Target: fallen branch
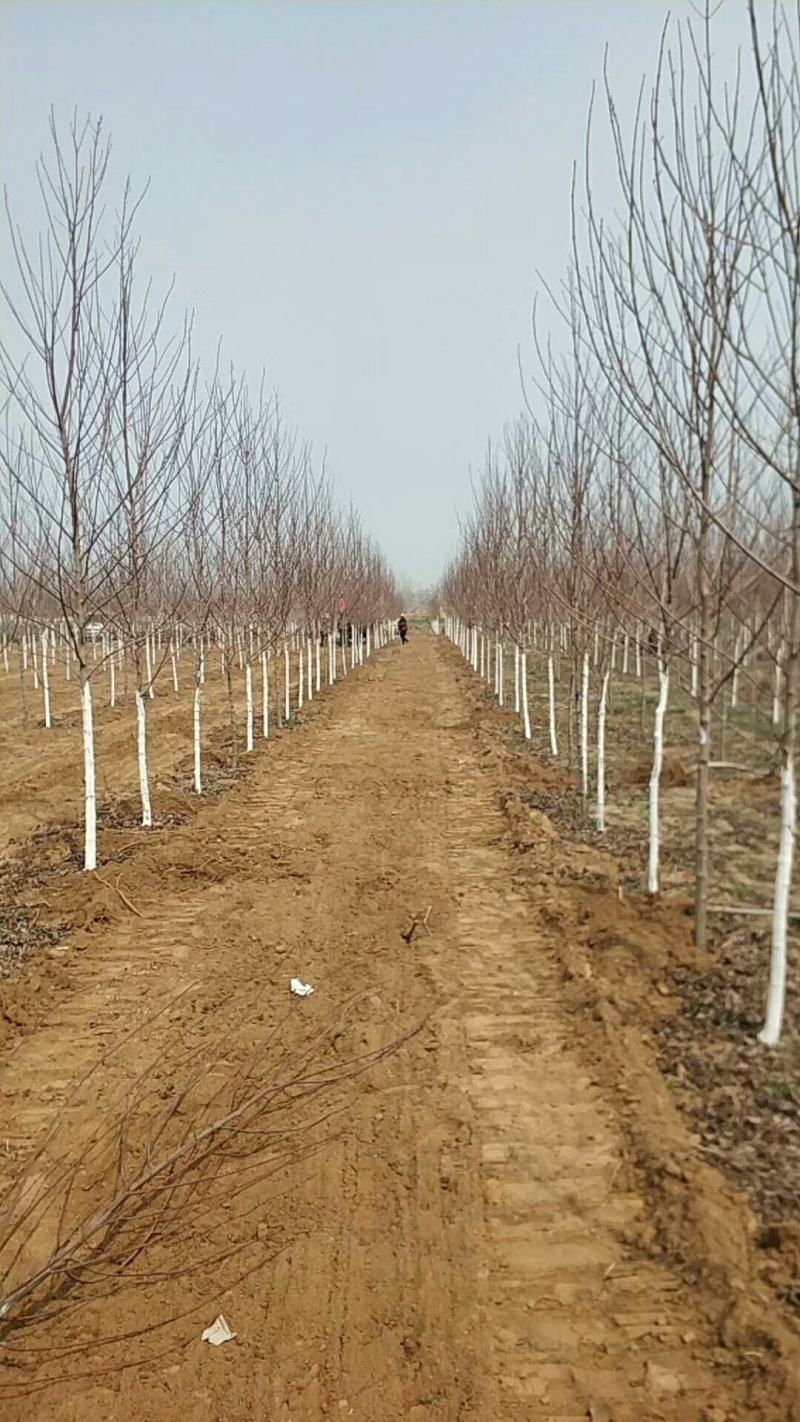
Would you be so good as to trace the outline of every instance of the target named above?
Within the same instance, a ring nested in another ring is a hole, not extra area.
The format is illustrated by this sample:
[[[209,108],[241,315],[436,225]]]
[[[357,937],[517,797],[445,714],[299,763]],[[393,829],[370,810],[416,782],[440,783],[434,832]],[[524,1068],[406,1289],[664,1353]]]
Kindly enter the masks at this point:
[[[709,770],[733,770],[759,777],[767,778],[774,774],[769,768],[765,769],[746,765],[742,763],[726,761],[711,761],[709,764]],[[692,767],[696,770],[696,765]]]
[[[266,1055],[279,1039],[279,1023],[237,1069],[229,1070],[230,1039],[224,1033],[210,1058],[202,1048],[190,1052],[165,1106],[163,1096],[163,1056],[157,1056],[127,1095],[121,1114],[104,1123],[77,1159],[55,1161],[49,1182],[30,1199],[23,1176],[19,1183],[19,1212],[4,1231],[4,1258],[0,1253],[0,1277],[6,1277],[6,1292],[0,1298],[0,1343],[9,1350],[13,1333],[50,1320],[78,1289],[96,1291],[185,1272],[186,1265],[169,1264],[148,1277],[132,1267],[145,1251],[156,1246],[169,1253],[179,1239],[204,1238],[221,1222],[229,1230],[231,1202],[259,1181],[319,1147],[319,1129],[348,1103],[340,1089],[400,1048],[422,1028],[425,1018],[382,1046],[333,1062],[316,1056],[342,1031],[342,1015],[291,1051],[271,1060]],[[50,1251],[32,1273],[12,1281],[11,1273],[24,1255],[24,1246],[57,1211],[59,1219]],[[96,1199],[88,1208],[73,1210],[73,1202],[90,1190]],[[309,1112],[304,1105],[333,1091],[331,1103]],[[108,1192],[98,1204],[97,1192]]]
[[[105,879],[95,870],[95,878],[106,887],[115,891],[130,911],[140,918],[144,917],[140,910],[134,905],[117,883],[111,883]]]
[[[433,905],[429,906],[424,915],[420,914],[413,914],[409,928],[402,932],[401,936],[406,943],[411,944],[417,928],[421,925],[430,934],[429,920]]]

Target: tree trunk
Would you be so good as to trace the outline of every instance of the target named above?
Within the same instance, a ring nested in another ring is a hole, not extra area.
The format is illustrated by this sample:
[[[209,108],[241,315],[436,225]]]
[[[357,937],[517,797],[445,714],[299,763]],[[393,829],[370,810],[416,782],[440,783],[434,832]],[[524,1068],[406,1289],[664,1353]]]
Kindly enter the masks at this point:
[[[603,676],[598,710],[597,731],[597,791],[596,810],[597,828],[598,832],[604,832],[606,827],[605,818],[605,800],[606,796],[605,771],[606,723],[608,692],[610,674],[608,670]]]
[[[47,631],[41,633],[42,659],[42,681],[44,712],[44,724],[47,729],[52,729],[51,706],[47,638]]]
[[[137,687],[135,695],[137,724],[137,756],[142,814],[142,826],[147,828],[152,827],[152,811],[150,797],[147,758],[146,719],[146,704],[145,697],[141,689]]]
[[[659,695],[655,715],[653,739],[653,759],[649,787],[648,891],[651,895],[658,893],[660,884],[659,872],[660,860],[660,825],[659,806],[661,773],[663,764],[664,724],[669,692],[669,672],[667,664],[659,660]]]
[[[201,768],[201,711],[202,689],[199,664],[198,662],[194,692],[193,715],[193,727],[194,791],[199,795],[203,793]]]
[[[552,651],[548,657],[548,712],[550,745],[551,753],[554,757],[558,757],[555,686],[553,655]]]
[[[798,680],[800,674],[800,598],[792,595],[782,680],[783,700],[780,745],[780,833],[773,901],[770,972],[765,1023],[758,1039],[767,1046],[776,1046],[781,1036],[784,1012],[787,968],[787,939],[789,908],[796,835],[797,799],[794,749],[797,723]],[[800,496],[795,489],[792,532],[792,575],[796,584],[800,571]]]
[[[527,680],[527,654],[522,650],[519,660],[519,674],[524,738],[529,741],[531,737],[531,727]]]
[[[84,779],[84,870],[93,871],[97,866],[96,799],[93,712],[90,680],[85,666],[81,662],[80,671]]]
[[[581,786],[582,797],[585,805],[588,799],[589,778],[588,757],[589,686],[589,655],[587,650],[583,656],[582,673],[580,715],[580,752]]]
[[[231,740],[231,764],[233,769],[237,769],[238,761],[238,742],[236,720],[232,662],[233,642],[231,646],[223,651],[223,662],[226,682]]]
[[[254,748],[254,704],[252,674],[252,664],[248,657],[245,667],[246,717],[246,752],[251,753]]]

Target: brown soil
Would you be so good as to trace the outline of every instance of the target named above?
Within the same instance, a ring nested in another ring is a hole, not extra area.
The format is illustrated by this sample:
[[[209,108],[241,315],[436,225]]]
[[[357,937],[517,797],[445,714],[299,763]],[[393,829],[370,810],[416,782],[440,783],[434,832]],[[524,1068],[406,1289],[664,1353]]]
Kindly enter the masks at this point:
[[[31,1274],[140,1170],[257,1094],[261,1107],[159,1191],[143,1191],[58,1279],[5,1319],[0,1393],[7,1422],[195,1422],[450,1419],[454,1422],[712,1422],[798,1418],[800,1340],[794,1315],[765,1277],[758,1220],[704,1157],[657,1065],[656,1027],[675,1008],[667,973],[697,971],[684,917],[618,897],[619,863],[601,846],[571,842],[524,794],[553,792],[560,775],[521,756],[452,650],[436,638],[416,635],[312,705],[304,725],[256,752],[245,778],[199,806],[165,786],[157,811],[181,818],[144,837],[126,824],[104,831],[102,884],[57,859],[17,893],[38,893],[72,928],[30,954],[1,987],[8,1034],[0,1057],[3,1218],[26,1218],[18,1259],[9,1244],[2,1255],[12,1285]],[[42,801],[32,769],[13,833],[22,839],[70,818],[56,783]],[[200,1333],[222,1311],[238,1337],[218,1349],[201,1342]],[[315,984],[313,997],[290,997],[291,975]]]
[[[800,943],[792,920],[789,950],[789,988],[783,1037],[777,1050],[767,1052],[756,1040],[763,1021],[769,960],[769,915],[736,914],[737,905],[769,907],[775,860],[779,794],[774,776],[732,773],[727,765],[712,775],[712,903],[732,905],[734,912],[711,914],[707,954],[687,952],[693,853],[691,827],[693,823],[692,720],[678,694],[668,733],[679,743],[667,749],[662,784],[662,881],[667,891],[658,907],[640,897],[646,853],[645,802],[641,789],[649,777],[649,763],[639,757],[639,693],[629,683],[617,683],[610,727],[611,756],[608,831],[599,837],[570,775],[549,766],[549,784],[543,781],[541,763],[529,754],[512,719],[496,710],[485,693],[472,687],[487,735],[503,731],[519,800],[527,807],[526,821],[538,824],[545,814],[572,846],[573,873],[585,880],[585,854],[598,849],[606,859],[595,886],[631,895],[648,923],[647,935],[640,924],[625,953],[617,932],[588,941],[591,968],[601,982],[606,1000],[626,1005],[629,1016],[649,1022],[666,1082],[708,1160],[719,1167],[733,1188],[744,1193],[761,1223],[756,1235],[763,1257],[762,1274],[800,1315],[800,999],[794,987],[800,976]],[[750,745],[735,751],[757,761]]]

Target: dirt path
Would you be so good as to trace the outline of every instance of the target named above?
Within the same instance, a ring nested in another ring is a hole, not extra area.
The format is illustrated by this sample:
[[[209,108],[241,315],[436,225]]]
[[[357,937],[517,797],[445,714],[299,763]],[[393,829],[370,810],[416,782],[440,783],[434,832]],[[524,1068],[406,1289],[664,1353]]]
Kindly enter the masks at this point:
[[[204,1237],[247,1242],[236,1264],[190,1269],[199,1231],[192,1226],[139,1281],[29,1331],[0,1382],[4,1418],[92,1422],[210,1422],[438,1419],[466,1422],[706,1422],[782,1415],[746,1392],[747,1360],[721,1346],[701,1283],[691,1288],[657,1256],[625,1242],[647,1208],[635,1187],[613,1101],[592,1072],[552,948],[515,883],[492,767],[481,765],[452,655],[433,638],[417,637],[406,650],[395,647],[311,709],[307,724],[261,752],[251,779],[143,852],[125,878],[139,914],[123,913],[68,948],[69,987],[43,1023],[17,1041],[0,1062],[0,1134],[12,1174],[58,1124],[40,1159],[54,1159],[61,1138],[77,1153],[152,1057],[159,1096],[174,1094],[188,1059],[221,1038],[214,1071],[234,1068],[276,1027],[275,1053],[297,1048],[337,1011],[343,1018],[325,1047],[326,1062],[377,1049],[436,1009],[420,1033],[348,1089],[346,1112],[325,1148],[255,1180],[231,1207],[215,1195],[203,1226]],[[200,1343],[199,1332],[221,1309],[238,1335],[218,1350]],[[295,972],[317,988],[305,1001],[290,1000],[287,980]],[[297,1128],[313,1144],[320,1127],[300,1113]],[[112,1053],[76,1090],[75,1083],[109,1047]],[[413,914],[430,918],[406,941]],[[187,1271],[175,1277],[176,1248],[186,1256]]]

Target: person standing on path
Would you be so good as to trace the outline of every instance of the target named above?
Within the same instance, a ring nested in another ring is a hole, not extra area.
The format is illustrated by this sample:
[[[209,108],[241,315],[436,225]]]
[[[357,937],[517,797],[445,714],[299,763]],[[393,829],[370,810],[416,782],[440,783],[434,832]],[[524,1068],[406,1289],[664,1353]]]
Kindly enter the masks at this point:
[[[408,624],[404,615],[398,620],[397,628],[402,644],[405,645],[408,639]]]

